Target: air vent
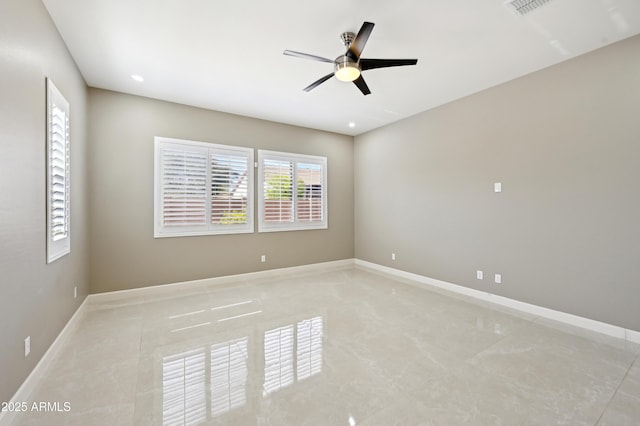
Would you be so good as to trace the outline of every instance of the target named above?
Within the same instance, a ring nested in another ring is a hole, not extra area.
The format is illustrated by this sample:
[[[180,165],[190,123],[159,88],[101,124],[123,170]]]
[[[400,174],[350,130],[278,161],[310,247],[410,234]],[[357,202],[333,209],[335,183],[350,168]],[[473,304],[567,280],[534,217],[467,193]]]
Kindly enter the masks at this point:
[[[506,6],[511,9],[515,12],[520,15],[525,15],[542,6],[550,0],[512,0],[505,3]]]

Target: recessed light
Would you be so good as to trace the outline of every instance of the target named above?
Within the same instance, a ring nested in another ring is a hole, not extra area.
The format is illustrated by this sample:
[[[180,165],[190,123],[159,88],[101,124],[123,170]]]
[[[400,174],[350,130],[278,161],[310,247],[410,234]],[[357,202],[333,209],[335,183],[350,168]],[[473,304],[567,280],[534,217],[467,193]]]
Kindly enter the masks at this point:
[[[130,75],[132,79],[138,82],[143,82],[144,80],[145,79],[141,76],[137,74]]]
[[[355,127],[355,123],[353,122],[351,122],[348,124],[350,128],[354,128]]]

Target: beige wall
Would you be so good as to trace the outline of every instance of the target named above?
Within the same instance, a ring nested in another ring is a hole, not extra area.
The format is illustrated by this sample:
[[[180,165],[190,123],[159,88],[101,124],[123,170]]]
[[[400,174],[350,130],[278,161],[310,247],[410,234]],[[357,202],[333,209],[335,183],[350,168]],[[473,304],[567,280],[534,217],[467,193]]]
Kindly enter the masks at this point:
[[[635,37],[357,137],[355,143],[355,175],[356,257],[395,268],[640,331],[640,54],[640,36]],[[502,273],[503,285],[492,284],[494,273]],[[504,192],[495,195],[492,183],[500,181]],[[485,271],[485,279],[477,282],[475,275],[477,269]],[[390,253],[397,253],[397,260],[392,263]]]
[[[90,112],[89,126],[91,145],[89,167],[91,193],[90,197],[91,259],[91,290],[95,293],[307,264],[350,258],[354,256],[353,179],[353,137],[296,127],[113,92],[90,88],[89,96]],[[161,136],[323,156],[328,156],[328,184],[329,230],[318,230],[153,239],[153,158],[154,136]],[[267,254],[267,263],[260,263],[261,254]]]
[[[2,197],[0,204],[0,401],[8,401],[42,356],[89,292],[86,192],[86,114],[87,90],[83,80],[40,0],[1,0],[0,5],[0,193]],[[51,264],[46,265],[46,95],[45,80],[49,76],[69,102],[71,117],[71,253]],[[31,354],[24,358],[24,338],[31,336]],[[78,286],[78,299],[73,299],[73,286]]]

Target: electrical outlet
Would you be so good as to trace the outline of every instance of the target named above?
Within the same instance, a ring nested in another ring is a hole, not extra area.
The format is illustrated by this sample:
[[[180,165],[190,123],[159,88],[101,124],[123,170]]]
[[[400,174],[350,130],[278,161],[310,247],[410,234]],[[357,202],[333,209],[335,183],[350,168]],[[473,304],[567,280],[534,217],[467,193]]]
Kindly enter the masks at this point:
[[[78,298],[77,297],[77,286],[75,286],[74,289],[74,299]]]
[[[262,263],[266,262],[266,255],[262,255],[261,257],[261,261]]]
[[[29,355],[30,351],[30,336],[25,337],[24,346],[25,357],[27,357]]]
[[[501,274],[495,274],[494,280],[496,284],[501,284]]]
[[[397,254],[393,253],[391,255],[391,260],[395,260],[394,261],[396,260],[396,255]]]
[[[483,271],[479,270],[477,270],[476,275],[478,280],[483,280]]]
[[[495,182],[494,185],[494,192],[498,193],[502,192],[502,186],[501,182]]]

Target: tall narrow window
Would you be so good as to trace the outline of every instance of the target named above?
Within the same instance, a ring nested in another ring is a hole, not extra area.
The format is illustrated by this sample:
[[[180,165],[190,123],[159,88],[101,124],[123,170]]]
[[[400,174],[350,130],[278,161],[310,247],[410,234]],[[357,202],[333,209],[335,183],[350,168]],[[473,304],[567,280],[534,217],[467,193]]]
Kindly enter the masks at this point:
[[[247,148],[155,137],[155,223],[154,232],[156,237],[221,234],[253,232],[253,194],[252,190],[253,174],[253,149]]]
[[[259,232],[312,229],[327,229],[327,157],[321,157],[259,150],[258,154],[259,160],[259,228]]]
[[[51,81],[47,78],[47,263],[50,263],[70,252],[70,137],[69,114],[69,103]]]

